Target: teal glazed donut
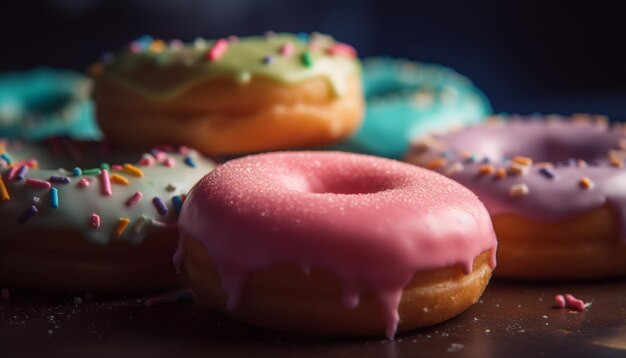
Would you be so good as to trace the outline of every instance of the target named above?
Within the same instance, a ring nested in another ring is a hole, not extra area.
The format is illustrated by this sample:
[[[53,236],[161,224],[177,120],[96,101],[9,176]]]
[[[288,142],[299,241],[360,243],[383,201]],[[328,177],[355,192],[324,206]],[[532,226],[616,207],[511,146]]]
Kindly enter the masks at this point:
[[[370,154],[398,159],[402,158],[409,146],[412,138],[422,136],[430,132],[448,130],[452,127],[479,122],[492,112],[488,99],[469,79],[451,69],[442,66],[386,57],[371,57],[363,60],[363,82],[367,105],[366,113],[363,125],[355,135],[346,141],[337,145],[334,149]]]
[[[18,138],[28,140],[38,140],[56,136],[69,136],[77,139],[92,140],[100,139],[102,135],[95,121],[93,105],[89,99],[91,88],[91,81],[77,72],[47,68],[39,68],[33,70],[8,73],[0,75],[0,137],[7,138]]]

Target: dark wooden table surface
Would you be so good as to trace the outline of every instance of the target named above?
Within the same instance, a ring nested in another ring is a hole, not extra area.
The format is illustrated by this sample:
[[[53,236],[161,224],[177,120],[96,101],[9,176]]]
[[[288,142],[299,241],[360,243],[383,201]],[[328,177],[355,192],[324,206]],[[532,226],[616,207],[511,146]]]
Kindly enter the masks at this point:
[[[626,279],[592,283],[560,284],[529,284],[493,281],[479,302],[461,315],[443,324],[400,335],[392,342],[381,337],[338,339],[303,337],[268,331],[243,325],[183,302],[145,308],[142,298],[96,297],[75,305],[73,296],[50,296],[12,290],[10,300],[0,303],[0,357],[50,357],[55,356],[88,358],[115,357],[153,358],[174,356],[189,357],[239,356],[306,357],[341,357],[460,356],[475,357],[585,356],[626,357]],[[570,292],[592,305],[584,313],[552,308],[554,294]]]

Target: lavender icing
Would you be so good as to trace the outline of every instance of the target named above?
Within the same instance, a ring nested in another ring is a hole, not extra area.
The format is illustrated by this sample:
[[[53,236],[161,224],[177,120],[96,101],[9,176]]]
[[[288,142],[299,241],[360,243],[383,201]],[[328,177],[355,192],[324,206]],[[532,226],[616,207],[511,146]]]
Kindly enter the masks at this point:
[[[623,167],[623,161],[626,157],[626,132],[620,123],[610,127],[604,116],[578,115],[571,118],[552,116],[544,118],[500,117],[485,124],[472,126],[460,131],[443,135],[423,138],[414,143],[406,158],[409,162],[437,170],[469,188],[483,201],[492,216],[505,213],[523,216],[544,222],[557,221],[607,205],[614,209],[617,215],[623,239],[626,220],[626,172]],[[511,169],[515,155],[533,159],[532,165],[522,165],[521,173],[515,175]],[[527,193],[512,194],[512,187],[526,185]],[[499,178],[496,171],[501,168],[507,169],[507,174]],[[589,187],[580,182],[586,177],[590,183]]]

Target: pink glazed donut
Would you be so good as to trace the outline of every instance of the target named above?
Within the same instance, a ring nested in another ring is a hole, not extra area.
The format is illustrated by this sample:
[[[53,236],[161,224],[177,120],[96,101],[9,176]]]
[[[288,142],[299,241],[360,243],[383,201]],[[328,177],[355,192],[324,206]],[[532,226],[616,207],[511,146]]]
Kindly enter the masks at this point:
[[[488,282],[495,264],[496,239],[488,212],[473,193],[444,176],[402,162],[363,155],[334,152],[281,152],[250,156],[228,162],[207,175],[194,186],[183,206],[179,220],[181,238],[175,261],[180,269],[184,269],[198,300],[238,320],[270,328],[310,334],[347,335],[385,334],[391,338],[397,332],[437,323],[459,314],[478,300]]]

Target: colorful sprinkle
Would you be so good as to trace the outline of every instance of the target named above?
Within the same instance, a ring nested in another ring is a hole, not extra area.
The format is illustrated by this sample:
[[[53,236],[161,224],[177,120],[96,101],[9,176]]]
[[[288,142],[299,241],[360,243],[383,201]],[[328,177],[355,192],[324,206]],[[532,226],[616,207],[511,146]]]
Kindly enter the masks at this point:
[[[310,35],[306,33],[302,32],[299,32],[297,35],[298,38],[301,42],[308,43],[310,39]]]
[[[505,175],[507,174],[506,169],[501,167],[497,169],[495,175],[496,179],[502,179],[507,176]]]
[[[105,169],[103,169],[100,175],[101,191],[102,195],[106,196],[110,196],[112,195],[112,191],[111,184],[108,171]]]
[[[307,51],[303,53],[302,56],[301,60],[303,64],[307,67],[312,67],[313,65],[313,61],[312,56],[310,52]]]
[[[7,188],[3,179],[1,175],[0,177],[0,195],[3,201],[8,201],[10,200],[10,196],[8,192]]]
[[[280,55],[285,57],[289,57],[293,55],[295,51],[295,49],[294,45],[290,42],[285,42],[281,47],[279,51]]]
[[[550,169],[546,167],[543,167],[539,169],[539,173],[548,179],[554,179],[555,177],[555,173]]]
[[[86,169],[82,171],[82,175],[87,176],[97,176],[101,174],[102,170],[99,168],[94,168],[92,169]]]
[[[171,168],[175,166],[175,162],[174,158],[170,157],[168,157],[163,161],[163,165]]]
[[[44,180],[32,178],[28,178],[24,184],[32,188],[45,189],[50,189],[51,186],[50,182]]]
[[[188,156],[184,158],[184,163],[190,167],[192,168],[196,168],[196,164],[192,157]]]
[[[111,168],[112,170],[117,171],[122,171],[123,169],[124,168],[120,165],[112,165]]]
[[[11,181],[15,180],[16,174],[17,176],[18,167],[14,166],[10,168],[7,173],[7,178],[10,182]]]
[[[329,47],[327,51],[329,55],[334,55],[338,54],[343,55],[350,57],[355,57],[357,54],[356,50],[351,46],[343,43],[337,43]]]
[[[447,165],[447,161],[444,157],[441,157],[433,159],[426,163],[425,168],[432,170],[435,170],[443,167]]]
[[[80,179],[78,183],[77,182],[78,187],[82,188],[90,186],[91,183],[89,179],[85,178],[81,178],[83,179]]]
[[[143,194],[142,193],[138,191],[139,192],[135,192],[125,203],[126,207],[130,207],[134,205],[140,201],[143,196]]]
[[[38,210],[36,206],[32,205],[24,211],[18,218],[18,223],[23,224],[24,224],[29,220],[36,214],[38,213]]]
[[[268,65],[272,64],[274,59],[273,58],[272,56],[268,55],[267,55],[263,57],[262,62],[263,64]]]
[[[528,194],[529,193],[529,189],[527,185],[525,184],[515,184],[510,187],[510,188],[509,192],[510,196],[515,197],[524,196]]]
[[[1,155],[0,153],[0,158],[1,158],[6,161],[9,165],[12,164],[12,159],[8,153],[2,153]]]
[[[52,176],[47,180],[51,183],[58,184],[69,184],[71,183],[71,179],[70,177],[60,176]]]
[[[121,175],[120,175],[116,173],[112,173],[110,177],[111,182],[122,185],[129,185],[130,183],[130,181],[126,178]]]
[[[582,188],[586,189],[590,189],[593,188],[594,184],[588,177],[581,177],[580,181],[579,179],[579,184]]]
[[[168,211],[167,207],[163,201],[158,197],[154,197],[153,199],[153,203],[158,213],[163,216],[164,215],[166,215]]]
[[[82,176],[83,174],[81,173],[83,173],[81,168],[77,167],[74,167],[72,171],[72,175],[76,177],[78,176]]]
[[[179,215],[182,207],[183,201],[181,197],[179,196],[173,196],[171,200],[177,216]]]
[[[144,175],[143,171],[132,164],[127,163],[123,165],[124,170],[130,174],[137,177],[143,177]]]
[[[512,161],[509,167],[508,172],[513,175],[525,175],[527,174],[529,170],[529,166],[520,164]]]
[[[462,163],[458,162],[456,162],[447,167],[445,171],[445,175],[447,176],[451,176],[458,173],[462,172],[464,168]]]
[[[53,209],[55,209],[59,207],[59,200],[58,193],[58,189],[54,187],[51,187],[49,191],[50,195],[50,204]]]
[[[27,165],[24,165],[20,166],[15,177],[15,179],[20,180],[20,181],[24,179],[28,171],[28,167]]]
[[[479,174],[482,175],[488,175],[492,174],[495,170],[495,168],[490,164],[483,164],[479,166]]]
[[[220,59],[225,53],[228,47],[228,41],[224,39],[218,39],[208,51],[206,56],[209,61],[215,61]]]
[[[618,168],[623,168],[624,166],[624,164],[623,160],[616,158],[610,158],[610,162],[611,166]]]
[[[176,186],[172,185],[174,184],[169,183],[166,187],[165,190],[169,192],[172,192],[176,190]]]
[[[530,166],[533,164],[533,160],[530,158],[522,156],[516,156],[511,159],[511,161],[514,163],[519,164],[525,166]]]
[[[564,295],[564,298],[566,302],[568,308],[570,308],[579,311],[584,311],[586,307],[585,303],[581,300],[568,293]]]
[[[108,163],[105,162],[100,165],[100,169],[110,171],[110,167],[109,163]]]
[[[142,215],[136,220],[135,225],[133,229],[133,232],[136,234],[140,233],[148,222],[149,222],[148,218],[144,215]]]
[[[100,226],[101,225],[101,221],[100,216],[95,213],[92,213],[90,217],[90,223],[91,227],[97,230]]]
[[[114,236],[117,238],[121,237],[126,229],[130,221],[128,218],[120,218],[118,222],[118,224],[114,232]]]
[[[554,296],[555,307],[558,308],[565,308],[566,304],[566,302],[564,297],[562,294],[558,294]]]

